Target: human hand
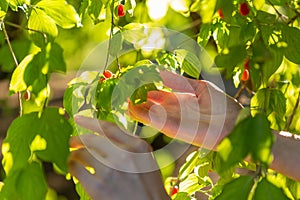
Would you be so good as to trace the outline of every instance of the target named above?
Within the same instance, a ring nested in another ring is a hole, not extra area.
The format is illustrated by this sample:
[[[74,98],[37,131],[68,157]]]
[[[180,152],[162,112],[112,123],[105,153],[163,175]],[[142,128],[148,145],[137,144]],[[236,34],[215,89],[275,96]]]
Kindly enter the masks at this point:
[[[164,85],[172,89],[174,92],[156,91],[148,91],[147,102],[137,105],[129,104],[129,114],[135,119],[147,125],[149,125],[159,130],[168,136],[174,138],[199,146],[210,149],[216,149],[216,147],[223,138],[226,137],[233,128],[240,109],[243,107],[240,104],[232,98],[227,95],[215,85],[207,81],[189,79],[167,71],[161,71],[160,74],[162,78]]]
[[[79,125],[98,133],[100,135],[90,134],[72,137],[70,143],[71,148],[77,148],[70,155],[68,164],[71,175],[75,176],[80,182],[87,193],[92,199],[119,200],[124,199],[141,200],[155,200],[170,199],[165,190],[162,181],[159,169],[151,153],[151,148],[146,142],[141,139],[128,134],[112,123],[84,117],[76,116],[74,121]],[[86,167],[92,168],[95,172],[93,173],[89,172]]]

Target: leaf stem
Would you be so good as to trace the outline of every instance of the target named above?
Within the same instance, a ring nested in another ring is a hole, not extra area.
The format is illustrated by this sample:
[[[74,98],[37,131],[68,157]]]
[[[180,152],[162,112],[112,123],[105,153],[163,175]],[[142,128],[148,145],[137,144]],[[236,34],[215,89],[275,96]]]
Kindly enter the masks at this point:
[[[4,20],[0,21],[0,27],[2,28],[4,35],[6,41],[10,52],[13,58],[15,66],[18,67],[18,61],[11,45],[11,43],[6,29],[4,21],[2,21]],[[18,94],[18,100],[20,108],[19,115],[21,116],[23,112],[22,105],[22,101],[21,92],[16,93]]]
[[[114,1],[112,1],[111,6],[111,22],[110,33],[109,37],[108,46],[106,58],[104,70],[105,71],[108,65],[109,55],[111,47],[111,42],[113,34],[114,22],[114,14],[113,10],[114,6]]]

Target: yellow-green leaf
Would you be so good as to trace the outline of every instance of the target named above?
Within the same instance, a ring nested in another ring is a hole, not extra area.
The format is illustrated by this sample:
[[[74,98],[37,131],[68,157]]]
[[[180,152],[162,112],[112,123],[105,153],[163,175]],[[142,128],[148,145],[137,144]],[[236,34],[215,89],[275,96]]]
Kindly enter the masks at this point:
[[[73,6],[72,6],[65,1],[63,0],[43,0],[36,4],[40,8],[51,18],[55,21],[56,24],[66,29],[71,28],[79,24],[80,23],[80,19]]]
[[[34,55],[31,54],[31,55],[26,56],[15,70],[12,75],[12,76],[9,89],[11,93],[15,93],[19,91],[24,91],[27,87],[27,86],[24,79],[24,73],[27,66],[31,61],[32,60]]]
[[[36,8],[34,8],[31,12],[30,17],[29,15],[28,28],[36,31],[29,31],[29,35],[31,39],[36,45],[40,47],[44,47],[47,43],[54,40],[58,33],[58,31],[54,20],[46,14],[43,10]]]

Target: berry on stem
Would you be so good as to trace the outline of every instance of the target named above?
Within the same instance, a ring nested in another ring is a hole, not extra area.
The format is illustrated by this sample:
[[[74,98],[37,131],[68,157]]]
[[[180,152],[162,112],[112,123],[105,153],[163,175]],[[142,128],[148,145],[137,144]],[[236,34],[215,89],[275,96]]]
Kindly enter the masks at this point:
[[[106,79],[102,77],[99,79],[99,83],[101,83]]]
[[[29,101],[31,96],[30,91],[26,90],[23,95],[23,97],[25,101]]]
[[[103,74],[106,79],[108,79],[112,77],[113,73],[109,70],[105,70]]]
[[[249,6],[248,6],[247,2],[243,2],[245,3],[241,3],[239,6],[239,11],[242,16],[247,16],[250,12]]]
[[[123,4],[119,4],[117,8],[118,13],[118,17],[124,17],[125,15],[124,5]]]
[[[174,186],[172,190],[171,195],[172,196],[178,193],[178,187],[176,186]]]
[[[224,19],[224,15],[222,9],[220,7],[218,10],[219,17],[222,19]]]
[[[241,79],[243,81],[247,81],[249,78],[249,70],[248,69],[244,69]]]

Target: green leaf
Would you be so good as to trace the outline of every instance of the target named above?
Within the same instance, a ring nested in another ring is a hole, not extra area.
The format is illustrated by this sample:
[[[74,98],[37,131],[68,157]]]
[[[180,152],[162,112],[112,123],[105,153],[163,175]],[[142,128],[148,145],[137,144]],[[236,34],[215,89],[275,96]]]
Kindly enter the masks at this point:
[[[253,177],[249,176],[240,176],[240,177],[226,184],[223,189],[221,194],[218,196],[217,196],[216,200],[247,200],[248,198],[248,196],[254,184],[254,180]]]
[[[300,197],[300,183],[292,179],[288,178],[286,178],[286,185],[289,189],[289,190],[294,198],[297,199],[299,199]]]
[[[111,78],[111,79],[104,80],[103,82],[98,85],[97,92],[96,96],[97,102],[98,117],[99,119],[114,122],[114,119],[112,113],[112,95],[117,82],[117,79],[115,79]]]
[[[110,42],[111,42],[109,51],[110,55],[114,57],[118,56],[119,53],[122,48],[123,40],[122,34],[119,32],[117,32],[112,38]]]
[[[253,44],[253,62],[259,64],[259,72],[260,72],[263,79],[264,84],[268,83],[270,76],[274,74],[274,72],[278,69],[281,64],[283,60],[283,52],[281,48],[279,48],[275,45],[267,45],[268,47],[265,46],[264,42],[260,39]],[[254,71],[255,69],[254,70],[250,69],[251,70],[250,72]]]
[[[207,44],[211,35],[211,24],[207,23],[209,24],[202,24],[201,26],[199,35],[197,41],[198,39],[198,43],[203,47],[205,47]]]
[[[20,40],[15,40],[11,41],[11,45],[17,59],[19,61],[23,60],[29,53],[32,46],[31,44],[32,44],[30,40],[24,39]],[[6,59],[0,59],[0,65],[2,66],[2,70],[5,72],[12,73],[12,72],[15,68],[16,67],[12,56],[7,44],[4,45],[0,47],[0,57]],[[0,43],[1,45],[1,41]]]
[[[50,43],[47,48],[47,53],[46,58],[48,62],[49,72],[66,72],[66,64],[63,55],[63,50],[60,46],[59,44],[55,43]]]
[[[76,191],[80,197],[80,200],[91,200],[90,198],[83,188],[83,187],[78,181],[75,186]]]
[[[140,104],[144,102],[146,102],[147,98],[147,92],[155,90],[157,90],[156,86],[154,85],[156,84],[150,83],[148,84],[146,84],[136,89],[132,95],[131,95],[130,99],[133,104],[133,105]]]
[[[36,153],[38,157],[45,161],[52,162],[58,166],[60,170],[62,170],[65,174],[67,171],[67,160],[69,153],[69,138],[72,132],[72,128],[71,126],[63,115],[62,109],[58,108],[46,108],[43,112],[41,117],[39,121],[40,125],[37,129],[40,133],[41,137],[43,137],[47,142],[47,147],[45,150],[37,151]],[[51,119],[51,121],[48,120]]]
[[[270,0],[265,2],[271,5],[282,5],[282,6],[286,4],[288,1],[289,0]]]
[[[94,22],[96,24],[100,22],[102,21],[100,19],[99,21],[99,16],[104,8],[105,4],[104,6],[102,0],[90,0],[90,4],[88,8],[88,11],[89,15]]]
[[[270,98],[270,91],[268,88],[265,88],[258,90],[251,100],[251,114],[254,115],[258,114],[259,113],[266,113],[268,116],[269,112],[269,108],[270,102],[269,104]]]
[[[255,117],[251,118],[251,120],[248,125],[248,141],[250,144],[250,150],[251,158],[254,163],[259,162],[267,166],[271,161],[271,148],[274,141],[274,136],[272,133],[270,128],[270,124],[266,116],[262,115],[256,115]]]
[[[8,3],[7,0],[0,0],[0,20],[3,20],[5,18],[8,7]]]
[[[179,187],[181,192],[186,192],[190,195],[200,190],[200,189],[208,186],[212,184],[211,183],[210,179],[206,177],[204,178],[196,176],[195,173],[192,173],[188,175],[188,176],[184,181],[180,182]]]
[[[241,32],[241,27],[231,26],[227,28],[229,33],[228,38],[225,42],[226,43],[226,47],[230,48],[233,47],[240,46],[244,44],[243,41],[237,40],[237,38],[240,38]]]
[[[271,24],[275,23],[276,17],[276,15],[272,14],[271,13],[259,10],[258,12],[257,10],[257,13],[256,18],[259,22],[264,23],[268,25],[273,25]]]
[[[286,26],[287,25],[282,25],[282,34],[283,38],[286,42],[287,43],[287,47],[284,52],[286,58],[291,61],[295,63],[300,64],[300,56],[299,58],[300,50],[300,31],[298,28]]]
[[[285,120],[286,108],[286,98],[282,92],[281,90],[276,89],[272,89],[270,95],[270,111],[276,121],[275,122],[278,128],[278,130],[282,130],[284,125]]]
[[[286,196],[281,188],[279,188],[271,183],[265,178],[263,178],[257,185],[254,195],[253,200],[287,200],[290,199]]]
[[[79,14],[81,21],[83,19],[85,15],[89,4],[89,0],[82,0],[80,5]]]
[[[39,2],[35,5],[37,6],[43,10],[47,15],[55,21],[55,23],[63,28],[68,29],[73,27],[80,23],[80,19],[74,8],[64,0],[43,0]]]
[[[228,23],[231,23],[232,19],[233,19],[232,14],[232,13],[235,9],[235,7],[232,0],[228,1],[224,1],[220,0],[216,2],[218,3],[216,7],[217,9],[221,8],[222,10],[223,16],[224,14],[224,19],[222,19]]]
[[[189,193],[183,192],[179,192],[175,195],[177,196],[172,200],[191,200],[191,199],[188,194]]]
[[[44,161],[52,162],[58,166],[63,172],[67,172],[67,159],[69,152],[69,137],[72,132],[72,128],[68,122],[64,117],[63,114],[59,108],[46,108],[40,117],[38,113],[32,113],[23,115],[15,120],[8,129],[7,136],[4,141],[4,146],[1,148],[4,156],[4,167],[7,174],[13,173],[16,170],[24,167],[28,162],[29,157],[34,153]],[[39,140],[46,140],[46,150],[38,150],[43,148],[34,147],[34,140],[37,135],[42,139]]]
[[[54,72],[66,72],[66,65],[63,56],[63,50],[58,44],[54,43],[49,43],[46,47],[46,51],[40,51],[34,55],[30,55],[25,58],[19,65],[13,73],[12,78],[10,85],[10,92],[15,93],[19,91],[24,91],[27,87],[32,86],[32,91],[36,96],[43,89],[48,86],[47,85],[49,77],[49,73]]]
[[[200,6],[199,12],[198,12],[200,15],[203,23],[210,23],[212,21],[214,13],[215,9],[214,11],[216,4],[216,0],[212,0],[208,1],[205,1],[205,3],[201,3]]]
[[[233,70],[233,69],[238,63],[243,62],[247,55],[246,49],[245,46],[241,45],[242,46],[235,46],[228,49],[228,52],[226,51],[223,53],[216,56],[215,61],[216,65],[219,67],[225,67],[228,71],[231,75],[231,73]]]
[[[56,36],[58,35],[58,31],[54,20],[49,16],[42,10],[38,8],[33,8],[29,17],[28,24],[28,28],[37,31],[29,31],[29,35],[31,39],[36,45],[40,47],[44,47],[47,43],[53,41]]]
[[[24,80],[24,73],[27,66],[31,61],[33,59],[34,55],[31,54],[31,55],[26,56],[15,70],[12,75],[12,77],[10,83],[10,88],[9,86],[10,93],[17,93],[18,91],[22,91],[26,90],[27,86]]]
[[[218,168],[219,173],[223,173],[233,167],[245,158],[249,153],[254,162],[259,162],[267,166],[270,162],[271,148],[274,138],[270,130],[270,125],[267,119],[264,115],[258,114],[251,118],[247,118],[236,125],[233,130],[228,137],[223,140],[218,147],[217,156],[221,159],[221,164]]]
[[[36,200],[45,199],[47,191],[47,185],[42,168],[40,163],[35,162],[31,162],[26,164],[23,168],[19,170],[7,177],[4,181],[4,186],[0,193],[0,198],[4,200],[16,199],[25,200]]]
[[[136,1],[134,0],[126,0],[125,2],[124,9],[127,11],[125,12],[129,12],[132,16],[133,14],[133,12],[136,6]],[[105,1],[107,0],[103,0]]]
[[[256,34],[256,28],[253,22],[248,22],[250,23],[246,23],[241,26],[240,34],[239,36],[240,40],[244,42],[245,44],[249,41],[253,41],[252,40]]]
[[[253,3],[256,9],[258,10],[262,9],[265,4],[265,0],[254,0]]]
[[[47,185],[41,165],[41,164],[34,162],[33,162],[23,169],[21,173],[19,175],[16,184],[16,188],[18,193],[22,199],[36,199],[36,200],[45,198],[45,197],[47,190]]]
[[[28,0],[10,0],[8,1],[10,6],[13,11],[17,11],[18,10],[18,6],[22,6],[24,4],[29,4]]]
[[[178,59],[181,63],[182,69],[189,75],[195,78],[198,78],[200,74],[202,66],[202,64],[197,56],[189,51],[188,51],[184,49],[177,49],[179,50],[175,50],[174,52],[178,58]]]
[[[186,164],[185,162],[184,165],[182,165],[179,171],[179,172],[178,176],[180,180],[183,180],[191,173],[198,163],[199,157],[199,151],[194,151],[196,152],[192,152],[187,158]]]
[[[27,86],[32,86],[32,93],[33,93],[37,96],[39,92],[43,89],[47,87],[48,81],[48,66],[46,62],[46,52],[42,51],[34,55],[33,59],[29,62],[24,70],[24,74],[23,78]]]

